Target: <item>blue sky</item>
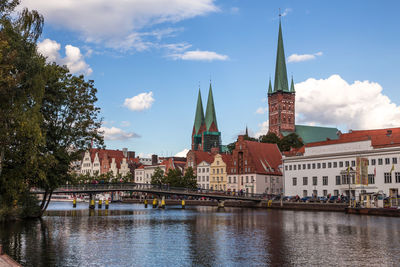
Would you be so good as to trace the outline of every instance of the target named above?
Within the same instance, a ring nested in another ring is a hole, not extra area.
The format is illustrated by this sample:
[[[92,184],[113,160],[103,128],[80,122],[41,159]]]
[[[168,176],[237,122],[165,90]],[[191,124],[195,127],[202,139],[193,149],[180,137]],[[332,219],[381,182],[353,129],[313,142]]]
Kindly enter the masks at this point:
[[[253,135],[265,133],[267,128],[266,99],[268,79],[274,75],[278,29],[278,10],[281,9],[283,34],[288,75],[293,75],[296,86],[296,102],[297,122],[303,124],[335,126],[344,131],[351,129],[392,127],[400,124],[399,64],[400,58],[399,47],[400,1],[326,1],[223,1],[201,0],[194,1],[172,0],[124,1],[120,0],[110,1],[67,0],[58,2],[47,0],[23,0],[22,5],[40,11],[45,16],[45,26],[38,49],[52,61],[68,65],[73,72],[91,74],[86,77],[95,81],[106,133],[106,144],[108,148],[119,149],[126,147],[144,155],[154,153],[165,156],[173,155],[190,146],[199,83],[205,109],[211,76],[218,123],[224,145],[232,142],[247,126]]]

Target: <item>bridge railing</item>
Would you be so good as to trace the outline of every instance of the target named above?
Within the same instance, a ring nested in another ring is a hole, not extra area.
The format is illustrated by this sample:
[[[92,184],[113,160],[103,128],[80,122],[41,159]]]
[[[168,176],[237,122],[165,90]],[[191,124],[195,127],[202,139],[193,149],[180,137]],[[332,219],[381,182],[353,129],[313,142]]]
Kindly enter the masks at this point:
[[[168,185],[156,185],[141,183],[101,183],[97,184],[87,184],[69,185],[65,185],[61,186],[54,191],[59,192],[63,192],[67,193],[71,192],[88,191],[101,191],[106,192],[107,190],[134,191],[141,190],[148,191],[159,191],[174,193],[186,193],[219,196],[233,196],[237,198],[256,198],[261,199],[266,198],[266,194],[259,194],[243,192],[224,191],[220,190],[205,189],[197,188],[199,189],[194,189],[178,187],[172,187]],[[35,189],[31,191],[36,193],[43,192],[43,190],[39,189]]]

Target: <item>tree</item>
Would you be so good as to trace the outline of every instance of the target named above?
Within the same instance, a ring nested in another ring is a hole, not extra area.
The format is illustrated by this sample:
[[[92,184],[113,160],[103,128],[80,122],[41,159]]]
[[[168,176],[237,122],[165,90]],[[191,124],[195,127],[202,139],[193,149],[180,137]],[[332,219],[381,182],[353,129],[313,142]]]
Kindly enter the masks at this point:
[[[41,33],[43,25],[43,18],[35,11],[30,12],[26,8],[16,17],[11,15],[19,1],[14,0],[10,1],[2,0],[0,4],[0,120],[0,209],[25,210],[24,206],[32,199],[28,196],[30,187],[29,180],[44,176],[44,171],[38,167],[44,162],[51,163],[51,156],[40,154],[40,148],[44,141],[44,137],[41,131],[40,125],[42,118],[40,111],[40,106],[44,92],[44,80],[42,76],[45,63],[45,59],[36,53],[36,41]]]
[[[279,144],[280,140],[280,138],[274,133],[270,132],[265,135],[261,135],[259,138],[259,141],[263,143],[272,143]]]
[[[152,176],[151,177],[151,184],[154,185],[160,185],[164,184],[165,181],[164,172],[160,167],[156,167],[154,172]]]
[[[188,167],[185,172],[185,173],[183,177],[183,184],[185,188],[186,188],[193,189],[191,190],[197,189],[197,178],[194,174],[193,168],[192,167]]]
[[[51,155],[53,159],[52,164],[44,163],[41,167],[45,172],[45,176],[40,179],[32,181],[35,186],[45,189],[45,194],[47,200],[44,198],[41,205],[42,211],[46,209],[54,189],[66,183],[71,181],[70,167],[72,162],[80,159],[81,153],[87,149],[93,141],[99,145],[103,145],[103,138],[101,134],[98,130],[101,126],[101,120],[99,116],[100,109],[95,106],[97,99],[96,95],[97,89],[94,87],[92,79],[86,82],[83,75],[77,76],[71,75],[66,67],[60,67],[54,63],[46,65],[44,74],[45,82],[45,88],[44,95],[40,110],[43,118],[41,125],[42,132],[44,133],[45,141],[41,153],[44,155]]]
[[[304,144],[296,133],[292,133],[282,138],[279,143],[279,147],[281,151],[290,151],[292,147],[293,148],[300,148],[305,145]]]
[[[185,187],[185,184],[183,183],[182,174],[181,170],[178,168],[176,169],[169,169],[165,178],[165,183],[171,186],[172,187]]]

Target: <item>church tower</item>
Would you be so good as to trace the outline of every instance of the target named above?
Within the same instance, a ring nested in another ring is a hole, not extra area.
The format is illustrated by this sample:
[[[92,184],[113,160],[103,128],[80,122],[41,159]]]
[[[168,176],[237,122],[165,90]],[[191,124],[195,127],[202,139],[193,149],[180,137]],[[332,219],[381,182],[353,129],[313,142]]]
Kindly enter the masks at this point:
[[[204,115],[203,107],[201,97],[200,88],[199,91],[194,124],[192,134],[192,150],[199,150],[209,152],[211,151],[211,148],[216,147],[221,152],[221,132],[218,131],[218,126],[217,122],[214,102],[211,83],[210,84],[208,98],[205,116]]]
[[[281,21],[279,21],[278,45],[277,50],[275,73],[274,87],[271,86],[271,80],[269,80],[268,96],[269,118],[269,131],[279,136],[282,136],[282,132],[295,132],[295,92],[293,78],[292,77],[290,90],[289,90],[286,66],[282,34]]]

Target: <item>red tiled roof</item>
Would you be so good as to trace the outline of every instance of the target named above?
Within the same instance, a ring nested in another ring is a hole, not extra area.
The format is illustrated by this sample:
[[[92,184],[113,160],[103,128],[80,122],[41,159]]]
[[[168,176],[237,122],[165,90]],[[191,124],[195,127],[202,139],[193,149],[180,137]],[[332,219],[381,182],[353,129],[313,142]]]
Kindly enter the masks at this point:
[[[98,149],[90,149],[91,160],[93,163],[93,161],[97,152],[98,154],[99,160],[101,163],[104,158],[108,158],[109,163],[111,164],[112,160],[112,158],[115,158],[116,165],[117,169],[120,169],[120,166],[124,157],[123,152],[124,151],[118,150]],[[128,159],[127,157],[127,162],[129,162],[129,160],[136,160],[134,159]]]
[[[193,153],[195,153],[196,157],[195,155],[196,161],[196,165],[200,164],[203,161],[205,161],[210,164],[214,161],[214,155],[209,152],[199,151],[193,151]]]
[[[232,155],[230,154],[220,154],[222,158],[222,159],[226,165],[226,168],[230,168],[228,167],[232,166]]]
[[[282,155],[277,145],[275,144],[255,142],[256,141],[246,141],[246,145],[249,152],[254,162],[256,170],[256,173],[263,174],[267,174],[282,175],[278,166],[282,164]],[[268,168],[274,168],[270,170],[269,172]]]
[[[346,143],[371,140],[371,144],[374,148],[391,147],[396,146],[400,146],[400,128],[388,128],[384,129],[362,130],[353,131],[346,133],[340,135],[339,139],[335,140],[330,140],[318,142],[310,143],[305,146],[307,147],[312,147],[325,145]]]

